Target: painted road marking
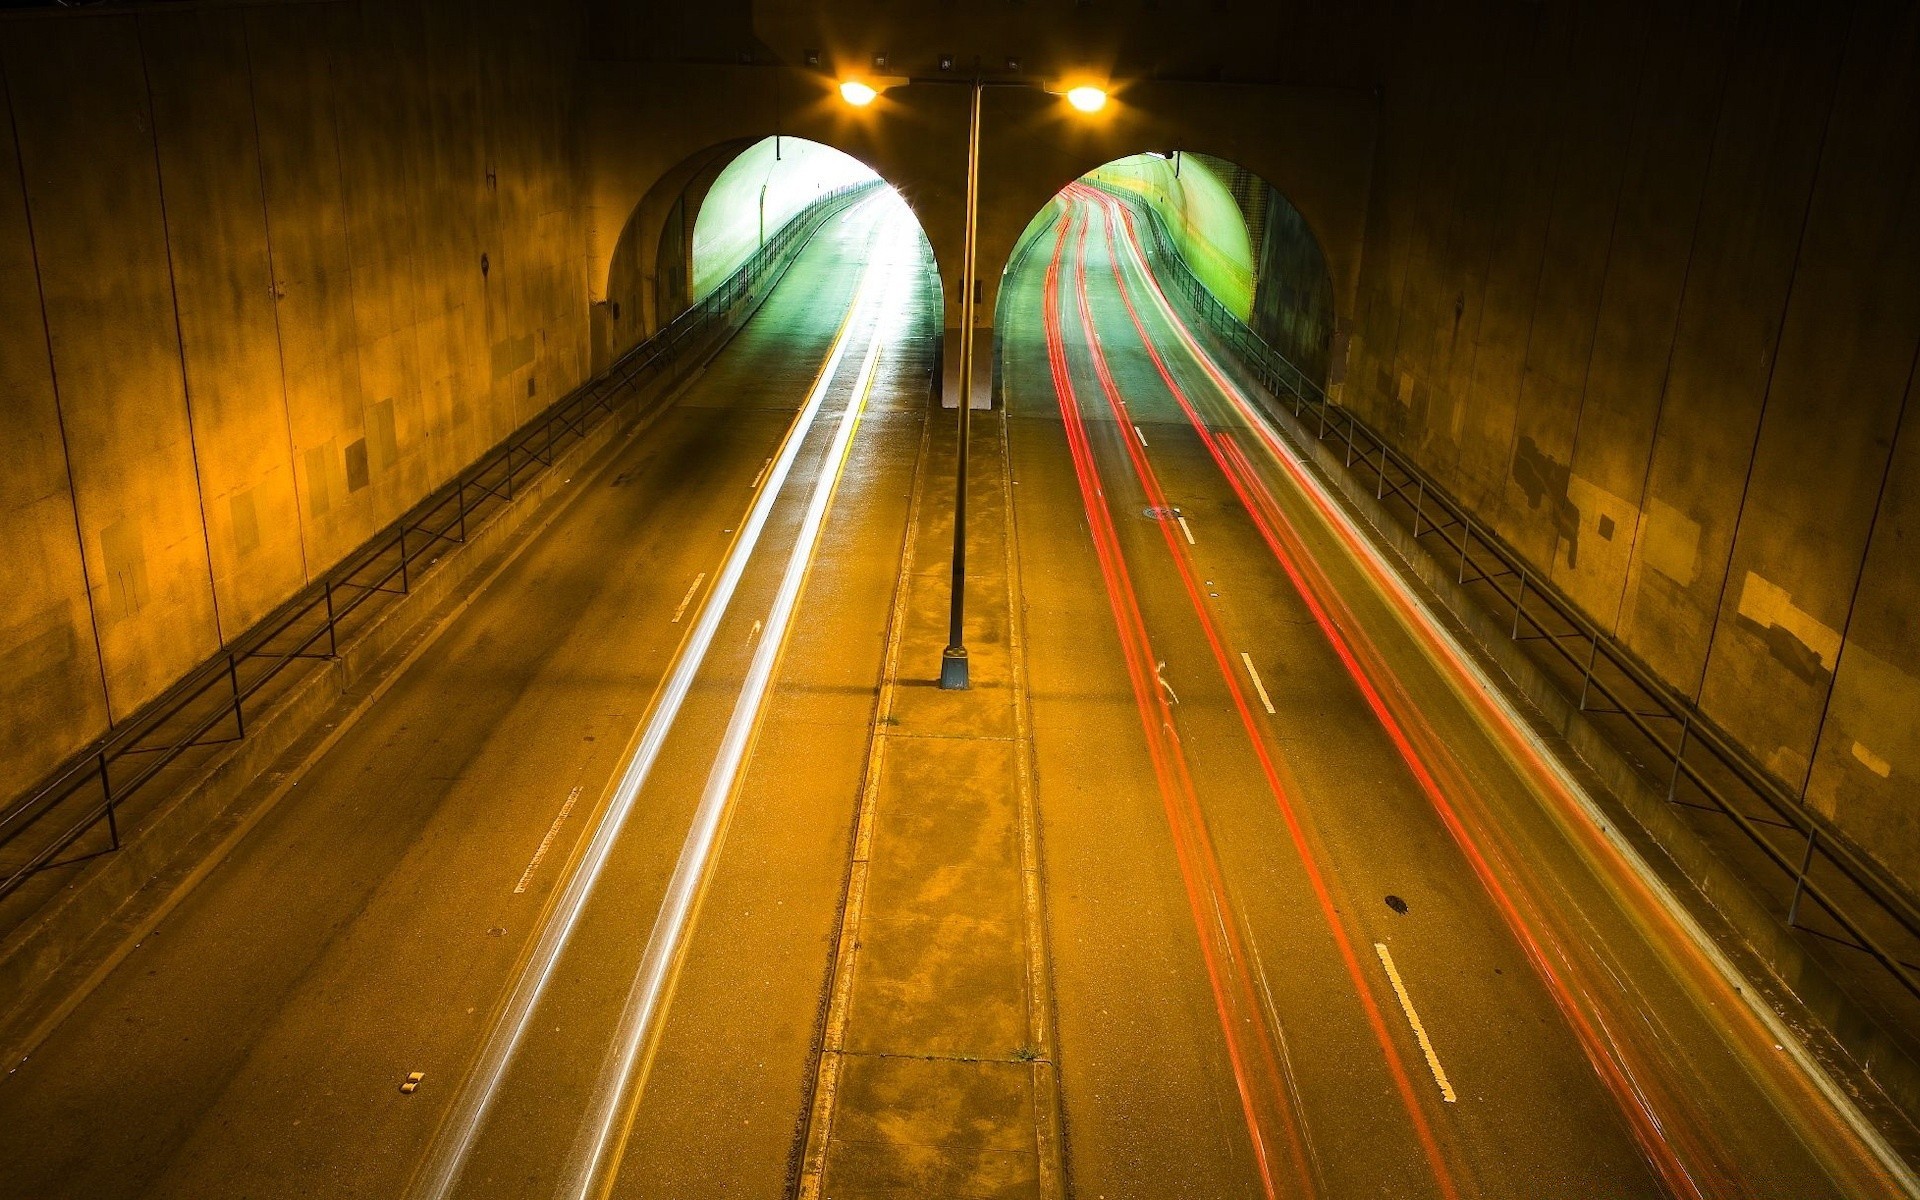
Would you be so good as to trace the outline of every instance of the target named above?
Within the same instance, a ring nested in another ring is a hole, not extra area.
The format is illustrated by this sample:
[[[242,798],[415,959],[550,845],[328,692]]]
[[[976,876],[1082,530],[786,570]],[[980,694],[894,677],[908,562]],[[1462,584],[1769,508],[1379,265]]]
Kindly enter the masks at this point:
[[[1274,715],[1276,711],[1265,688],[1261,678],[1248,652],[1242,652],[1241,656],[1246,669],[1266,712],[1270,715]]]
[[[541,841],[526,869],[513,890],[516,895],[526,891],[535,873],[548,851],[560,827],[569,814],[581,791],[581,787],[577,784],[569,792],[559,812]]]
[[[1386,945],[1381,943],[1375,943],[1376,950],[1434,1077],[1444,1102],[1456,1103],[1456,1095],[1440,1062]]]
[[[1194,537],[1188,524],[1186,518],[1182,515],[1176,515],[1176,519],[1183,533],[1188,544],[1192,545],[1196,544]]]
[[[678,623],[706,576],[706,572],[701,572],[692,583],[683,599],[676,609],[670,623]]]
[[[772,463],[773,459],[769,458],[763,462],[763,466],[756,475],[753,481],[750,485],[750,490],[757,489],[760,485]]]
[[[1142,447],[1147,447],[1148,443],[1138,425],[1132,423],[1132,427]]]

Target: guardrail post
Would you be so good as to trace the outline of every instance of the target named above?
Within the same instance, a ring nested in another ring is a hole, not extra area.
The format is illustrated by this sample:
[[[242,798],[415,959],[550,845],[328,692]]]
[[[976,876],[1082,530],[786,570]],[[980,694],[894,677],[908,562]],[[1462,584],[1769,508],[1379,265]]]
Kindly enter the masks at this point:
[[[1593,636],[1592,644],[1588,661],[1586,665],[1578,707],[1579,711],[1584,711],[1591,681],[1599,644],[1599,634],[1597,629]]]
[[[236,736],[242,739],[246,736],[241,694],[237,679],[237,665],[234,657],[230,652],[227,656],[228,673],[232,697],[232,704],[236,725]]]
[[[1461,543],[1461,558],[1457,582],[1462,587],[1465,583],[1465,572],[1468,560],[1468,551],[1472,535],[1472,519],[1470,513],[1464,518],[1464,530]]]
[[[409,562],[406,537],[407,527],[403,520],[399,533],[399,541],[400,563],[403,594],[410,593]]]
[[[1413,536],[1416,540],[1420,535],[1420,525],[1423,512],[1424,496],[1424,475],[1417,479],[1417,487],[1416,504],[1413,527]]]
[[[98,773],[101,779],[112,850],[120,849],[120,839],[117,828],[117,820],[114,797],[110,782],[108,763],[104,749],[97,754]]]
[[[1810,824],[1802,863],[1796,877],[1794,890],[1787,914],[1787,922],[1790,927],[1797,926],[1797,912],[1803,893],[1806,878],[1816,846],[1818,829]]]
[[[1380,446],[1380,458],[1379,473],[1376,492],[1376,500],[1383,499],[1384,493],[1387,464],[1387,448],[1383,440]]]
[[[1668,803],[1674,802],[1677,791],[1677,782],[1680,777],[1690,731],[1692,712],[1688,711],[1683,714],[1682,729],[1674,754],[1674,767],[1670,780],[1667,798]]]
[[[338,659],[337,640],[337,634],[334,609],[331,590],[331,579],[325,579],[323,585],[325,602],[327,630],[329,641],[329,658]]]
[[[1517,640],[1526,589],[1528,578],[1524,565],[1520,572],[1520,578],[1519,587],[1516,594],[1513,624],[1510,640]]]
[[[467,530],[466,523],[467,511],[464,499],[464,477],[457,482],[457,503],[460,537],[460,541],[464,544],[467,540]]]
[[[506,494],[509,501],[513,500],[513,484],[514,480],[513,459],[513,442],[509,440],[506,450],[505,457],[506,477],[505,482]]]

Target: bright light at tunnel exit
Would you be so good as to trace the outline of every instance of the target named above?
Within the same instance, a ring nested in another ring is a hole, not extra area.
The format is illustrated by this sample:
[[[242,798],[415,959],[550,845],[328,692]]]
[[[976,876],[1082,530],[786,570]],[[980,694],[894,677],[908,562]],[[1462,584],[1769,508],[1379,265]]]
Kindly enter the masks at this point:
[[[867,106],[876,98],[878,93],[872,86],[857,80],[847,80],[840,84],[840,94],[847,103],[857,107]]]
[[[1067,101],[1075,108],[1086,113],[1096,112],[1103,108],[1109,98],[1103,89],[1088,85],[1071,88],[1066,94]]]

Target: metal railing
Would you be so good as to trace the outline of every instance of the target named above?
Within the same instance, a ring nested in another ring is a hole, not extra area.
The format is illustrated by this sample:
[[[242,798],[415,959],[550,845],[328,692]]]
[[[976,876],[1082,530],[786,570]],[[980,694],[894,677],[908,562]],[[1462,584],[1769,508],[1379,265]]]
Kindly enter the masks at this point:
[[[1167,283],[1267,392],[1253,398],[1282,406],[1304,433],[1343,448],[1344,466],[1374,483],[1375,499],[1409,523],[1414,540],[1440,543],[1435,557],[1458,564],[1455,581],[1502,615],[1511,609],[1510,639],[1541,644],[1548,654],[1533,654],[1585,713],[1609,718],[1614,741],[1670,803],[1726,816],[1764,863],[1775,869],[1788,925],[1869,954],[1914,998],[1920,998],[1920,909],[1897,882],[1794,793],[1763,769],[1732,738],[1591,619],[1533,565],[1412,461],[1234,316],[1192,272],[1155,211],[1127,202],[1146,238],[1156,277]],[[1834,928],[1822,929],[1808,906],[1825,916]]]
[[[0,898],[8,897],[39,871],[90,856],[74,850],[88,834],[104,823],[107,843],[93,855],[121,848],[120,807],[193,749],[240,741],[266,698],[261,694],[300,661],[333,660],[356,617],[370,620],[376,600],[409,593],[417,573],[507,505],[526,484],[638,395],[638,385],[658,375],[734,315],[737,307],[769,292],[818,229],[830,218],[883,185],[873,180],[827,192],[792,219],[719,286],[597,377],[561,398],[158,697],[89,745],[0,812]]]

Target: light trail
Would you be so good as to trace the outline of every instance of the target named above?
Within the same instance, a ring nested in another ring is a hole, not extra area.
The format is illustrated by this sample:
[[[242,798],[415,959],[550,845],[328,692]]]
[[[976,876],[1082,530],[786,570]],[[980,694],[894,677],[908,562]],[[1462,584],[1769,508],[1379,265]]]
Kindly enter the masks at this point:
[[[677,654],[669,674],[652,701],[633,752],[580,859],[543,922],[542,931],[439,1129],[407,1194],[422,1200],[442,1200],[452,1194],[546,987],[705,658],[772,509],[845,354],[850,331],[869,306],[873,272],[866,271],[808,397],[787,430],[773,466],[729,548],[724,564]]]
[[[1188,550],[1162,521],[1160,527],[1171,558],[1246,733],[1330,935],[1442,1195],[1458,1196],[1450,1167],[1394,1041],[1313,848],[1314,839],[1281,777],[1235,672],[1215,621],[1203,600]],[[1078,304],[1096,377],[1116,421],[1131,424],[1130,412],[1095,334],[1082,250],[1075,267]],[[1165,492],[1143,450],[1122,437],[1129,462],[1151,505],[1167,508]],[[1116,281],[1125,296],[1114,250],[1111,214],[1106,212],[1103,224]]]
[[[1042,294],[1049,365],[1085,511],[1170,831],[1188,902],[1265,1195],[1273,1200],[1279,1195],[1266,1128],[1268,1108],[1283,1131],[1285,1148],[1301,1194],[1315,1196],[1318,1188],[1305,1133],[1291,1107],[1295,1089],[1263,1021],[1259,994],[1242,966],[1250,960],[1229,917],[1224,886],[1173,720],[1170,698],[1164,692],[1150,641],[1099,478],[1068,366],[1060,319],[1059,272],[1073,220],[1062,223],[1046,273]],[[1252,1072],[1254,1065],[1263,1069],[1265,1093]],[[1079,232],[1084,247],[1084,219]]]
[[[783,649],[793,613],[810,572],[872,383],[883,342],[878,318],[811,495],[757,647],[656,918],[591,1101],[559,1195],[582,1200],[611,1190],[657,1043],[657,1023],[683,950],[685,932],[695,918],[708,878],[707,864],[723,839],[741,769],[757,733],[767,693]],[[889,313],[898,285],[895,255],[907,246],[898,235],[883,262],[890,282],[876,313]]]
[[[1914,1193],[1914,1177],[1891,1148],[1739,973],[1516,713],[1477,664],[1472,662],[1325,490],[1286,449],[1239,389],[1197,344],[1147,268],[1130,215],[1123,210],[1132,265],[1180,342],[1280,467],[1310,499],[1435,665],[1449,677],[1508,760],[1552,802],[1547,809],[1630,910],[1652,918],[1661,934],[1653,945],[1707,1010],[1744,1016],[1745,1067],[1762,1089],[1780,1097],[1787,1088],[1803,1130],[1810,1120],[1848,1149],[1820,1140],[1817,1153],[1835,1178]],[[1500,879],[1505,876],[1525,887],[1527,879],[1499,849],[1501,831],[1482,813],[1473,832],[1445,793],[1476,799],[1441,737],[1434,732],[1312,559],[1251,464],[1226,435],[1217,436],[1239,463],[1221,466],[1257,523],[1267,507],[1314,578],[1311,586],[1342,610],[1344,620],[1316,617],[1510,927],[1604,1082],[1615,1095],[1647,1157],[1675,1195],[1741,1187],[1708,1122],[1683,1099],[1661,1087],[1602,1006],[1587,1011],[1575,995],[1598,1007],[1603,1001],[1537,901],[1521,894],[1532,920],[1523,919]],[[1799,1069],[1784,1080],[1765,1048],[1792,1046],[1791,1059]],[[1261,530],[1284,567],[1290,557],[1268,529]],[[1632,1006],[1623,981],[1611,978],[1617,1002]],[[1190,421],[1207,441],[1206,423],[1184,403]],[[1311,607],[1315,603],[1296,574],[1293,581]],[[1343,645],[1340,628],[1353,630],[1353,646]],[[1696,1167],[1711,1173],[1707,1184],[1695,1179]],[[1449,777],[1444,790],[1434,779],[1435,772]],[[1863,1178],[1862,1163],[1880,1168]]]
[[[1212,431],[1169,371],[1133,305],[1116,254],[1113,265],[1130,318],[1164,382],[1226,478],[1377,719],[1466,859],[1629,1123],[1644,1154],[1675,1196],[1704,1198],[1705,1193],[1688,1160],[1708,1165],[1716,1160],[1668,1115],[1672,1104],[1655,1102],[1658,1092],[1612,1032],[1603,1015],[1582,1006],[1565,973],[1572,960],[1533,904],[1526,905],[1535,919],[1525,917],[1503,880],[1516,877],[1504,861],[1498,868],[1465,824],[1375,681],[1374,673],[1363,666],[1342,626],[1358,627],[1354,621],[1335,622],[1324,600],[1330,585],[1309,583],[1302,564],[1312,561],[1299,545],[1287,546],[1276,529],[1286,523],[1277,503],[1242,456],[1231,438]],[[1119,202],[1093,189],[1081,189],[1124,224],[1130,263],[1189,355],[1262,438],[1270,436],[1247,401],[1187,330],[1148,269],[1128,212]],[[1689,1142],[1687,1156],[1675,1151],[1674,1138]],[[1592,1000],[1592,992],[1580,987],[1579,994]]]

